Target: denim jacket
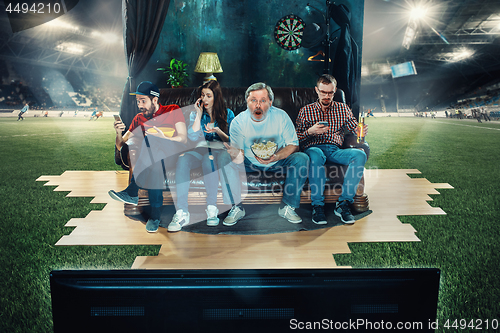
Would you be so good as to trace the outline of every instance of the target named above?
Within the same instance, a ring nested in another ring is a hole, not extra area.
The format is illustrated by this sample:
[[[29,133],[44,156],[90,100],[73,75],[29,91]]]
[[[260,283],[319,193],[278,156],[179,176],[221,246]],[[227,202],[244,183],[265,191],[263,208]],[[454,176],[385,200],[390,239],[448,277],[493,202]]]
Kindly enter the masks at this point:
[[[197,115],[196,111],[192,111],[190,115],[190,122],[188,130],[188,137],[190,141],[196,142],[202,140],[202,136],[204,133],[204,139],[207,141],[222,141],[222,140],[217,133],[206,133],[204,132],[206,124],[210,123],[210,117],[207,112],[203,112],[200,123],[200,130],[195,132],[192,128]],[[229,136],[229,131],[230,125],[235,116],[232,110],[227,109],[227,113],[228,133]],[[218,127],[217,121],[214,121],[214,127]]]

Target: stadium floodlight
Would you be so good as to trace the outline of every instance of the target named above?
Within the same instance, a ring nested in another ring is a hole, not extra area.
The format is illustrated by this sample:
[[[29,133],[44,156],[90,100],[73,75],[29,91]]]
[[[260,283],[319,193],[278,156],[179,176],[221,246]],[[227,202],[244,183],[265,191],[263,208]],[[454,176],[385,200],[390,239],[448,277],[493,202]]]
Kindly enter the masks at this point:
[[[84,53],[84,46],[80,44],[76,43],[66,42],[64,42],[59,44],[54,48],[57,50],[62,52],[69,53],[77,55],[80,55]]]
[[[412,7],[410,14],[410,18],[414,20],[421,20],[425,18],[427,16],[428,8],[424,8],[423,6]]]
[[[466,48],[461,48],[453,53],[449,61],[450,62],[458,62],[466,59],[472,57],[472,55],[475,53],[471,50]]]
[[[105,42],[110,44],[117,43],[119,40],[118,36],[115,33],[109,32],[105,33],[103,33],[101,37],[104,41]]]
[[[45,23],[44,26],[46,27],[58,29],[62,29],[69,30],[75,32],[79,31],[79,27],[63,21],[59,20],[56,19]]]
[[[403,47],[407,49],[409,49],[411,44],[415,37],[417,33],[417,26],[415,22],[415,20],[410,20],[410,21],[405,32],[405,35],[403,39]]]
[[[362,77],[366,77],[370,75],[370,73],[368,67],[366,65],[362,65],[361,70],[361,75]]]
[[[117,43],[119,42],[119,38],[117,34],[112,32],[108,32],[102,33],[98,31],[92,31],[91,36],[92,37],[100,40],[108,44],[112,44]]]
[[[431,7],[427,4],[420,3],[420,4],[412,6],[408,8],[409,17],[408,24],[403,41],[402,47],[409,49],[411,44],[415,38],[417,34],[419,26],[419,21],[425,21],[428,16]]]

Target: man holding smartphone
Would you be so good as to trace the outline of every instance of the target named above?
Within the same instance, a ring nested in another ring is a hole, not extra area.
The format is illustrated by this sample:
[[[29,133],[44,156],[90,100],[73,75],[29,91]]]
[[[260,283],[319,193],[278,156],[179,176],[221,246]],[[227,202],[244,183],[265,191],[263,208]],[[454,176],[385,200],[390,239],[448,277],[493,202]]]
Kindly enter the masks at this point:
[[[324,192],[326,180],[325,164],[334,163],[348,165],[342,187],[342,193],[336,205],[334,212],[345,224],[354,224],[354,219],[350,207],[353,202],[357,187],[363,174],[367,157],[364,151],[357,148],[341,149],[344,139],[345,130],[355,134],[358,127],[358,123],[347,105],[333,100],[337,87],[337,82],[333,76],[325,74],[318,78],[315,90],[318,95],[318,101],[303,107],[299,112],[297,119],[297,135],[301,146],[310,158],[309,181],[313,211],[312,221],[317,224],[326,224],[327,220],[324,211]],[[363,129],[365,134],[367,130],[366,124]]]
[[[131,150],[140,148],[137,159],[133,159],[130,165],[133,170],[133,175],[127,188],[119,192],[112,190],[108,192],[111,197],[118,201],[134,205],[138,205],[138,194],[139,186],[148,190],[151,213],[146,225],[146,230],[151,233],[157,231],[160,223],[161,208],[163,204],[163,189],[165,181],[164,176],[166,170],[175,169],[177,159],[174,152],[184,150],[187,139],[187,131],[183,114],[179,106],[175,105],[159,105],[160,92],[157,86],[147,80],[139,84],[135,92],[129,95],[135,95],[140,113],[135,116],[128,130],[122,135],[126,127],[121,120],[119,116],[115,116],[114,128],[116,132],[115,145],[120,151],[124,145],[134,146]],[[171,137],[166,135],[158,128],[169,127],[175,129],[174,133]],[[168,155],[162,154],[161,150],[169,151]]]

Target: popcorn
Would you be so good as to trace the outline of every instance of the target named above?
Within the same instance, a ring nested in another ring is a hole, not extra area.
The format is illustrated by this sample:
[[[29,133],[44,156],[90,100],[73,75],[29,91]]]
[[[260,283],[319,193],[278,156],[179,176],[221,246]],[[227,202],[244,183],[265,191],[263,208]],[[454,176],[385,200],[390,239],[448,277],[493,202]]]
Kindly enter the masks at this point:
[[[254,143],[251,147],[252,152],[258,157],[267,160],[276,152],[277,146],[276,142],[269,141],[264,144],[265,143]]]

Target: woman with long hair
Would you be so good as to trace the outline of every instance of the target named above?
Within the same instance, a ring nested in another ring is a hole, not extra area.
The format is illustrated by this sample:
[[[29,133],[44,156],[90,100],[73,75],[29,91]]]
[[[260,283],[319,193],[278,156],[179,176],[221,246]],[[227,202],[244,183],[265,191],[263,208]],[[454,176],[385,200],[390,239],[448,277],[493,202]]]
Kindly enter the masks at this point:
[[[181,230],[183,226],[189,223],[190,215],[188,209],[188,195],[190,183],[190,170],[202,166],[204,183],[207,195],[207,226],[217,226],[219,223],[217,203],[217,195],[219,184],[219,171],[231,162],[231,158],[224,147],[223,142],[229,142],[229,130],[231,122],[234,118],[234,112],[227,108],[222,93],[220,84],[214,80],[203,84],[198,91],[198,98],[190,115],[190,124],[188,130],[188,139],[197,143],[197,148],[180,156],[177,163],[176,174],[177,200],[177,211],[168,227],[168,231],[173,232]],[[232,181],[239,181],[239,175],[228,169],[227,171],[221,172],[221,180],[224,202],[234,207],[240,202],[235,202],[228,183]]]

